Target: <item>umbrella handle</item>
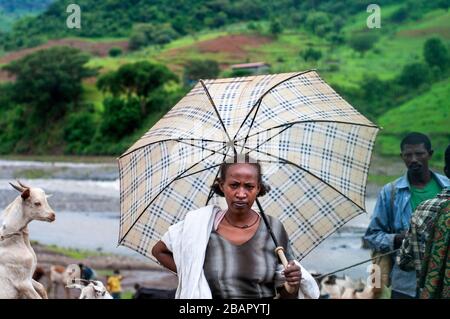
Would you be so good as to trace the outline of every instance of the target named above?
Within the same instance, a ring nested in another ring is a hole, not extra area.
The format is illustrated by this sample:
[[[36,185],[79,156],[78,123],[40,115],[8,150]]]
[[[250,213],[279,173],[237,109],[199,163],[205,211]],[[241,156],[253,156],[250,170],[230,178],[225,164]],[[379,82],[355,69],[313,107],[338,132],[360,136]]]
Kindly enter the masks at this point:
[[[282,263],[285,269],[288,265],[288,262],[286,257],[284,253],[284,248],[280,246],[275,249],[275,252],[277,256],[278,256]],[[291,286],[286,282],[285,281],[284,286],[285,288],[288,293],[292,294],[295,292],[295,288]]]

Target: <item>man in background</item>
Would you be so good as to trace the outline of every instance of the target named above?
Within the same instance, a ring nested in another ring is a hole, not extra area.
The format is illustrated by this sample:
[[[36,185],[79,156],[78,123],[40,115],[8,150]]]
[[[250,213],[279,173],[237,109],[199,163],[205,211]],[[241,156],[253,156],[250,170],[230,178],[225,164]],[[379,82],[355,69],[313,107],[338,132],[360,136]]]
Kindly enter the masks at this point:
[[[446,177],[430,171],[428,164],[433,154],[430,140],[426,135],[414,132],[407,135],[401,142],[400,147],[401,151],[400,155],[407,168],[407,173],[393,182],[386,184],[379,193],[372,217],[364,238],[368,244],[375,252],[384,253],[399,249],[410,225],[412,213],[421,202],[435,197],[445,187],[450,187],[450,182]],[[401,270],[398,264],[394,262],[392,254],[391,262],[392,268],[389,272],[391,284],[391,299],[417,298],[417,290],[416,273]]]
[[[400,268],[406,271],[416,271],[418,287],[418,294],[423,298],[450,298],[450,263],[448,259],[450,223],[450,188],[445,188],[436,197],[421,203],[414,213],[411,220],[411,226],[402,245],[398,261]],[[447,177],[450,178],[450,145],[448,145],[445,154],[445,164],[444,171]]]

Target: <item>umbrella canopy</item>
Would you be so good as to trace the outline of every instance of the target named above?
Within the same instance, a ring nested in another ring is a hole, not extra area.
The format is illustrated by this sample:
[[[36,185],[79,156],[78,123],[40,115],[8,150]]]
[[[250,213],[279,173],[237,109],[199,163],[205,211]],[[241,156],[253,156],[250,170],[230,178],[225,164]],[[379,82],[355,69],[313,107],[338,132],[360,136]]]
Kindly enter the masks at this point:
[[[169,226],[183,219],[187,212],[201,207],[208,203],[218,203],[223,208],[224,201],[211,193],[210,187],[217,176],[220,164],[237,153],[246,154],[262,163],[263,181],[273,189],[259,201],[267,214],[275,216],[282,221],[289,235],[294,254],[301,259],[324,239],[352,218],[365,211],[365,187],[372,150],[378,128],[342,98],[313,71],[201,81],[158,122],[119,158],[121,211],[119,243],[151,258],[151,249],[167,230]]]

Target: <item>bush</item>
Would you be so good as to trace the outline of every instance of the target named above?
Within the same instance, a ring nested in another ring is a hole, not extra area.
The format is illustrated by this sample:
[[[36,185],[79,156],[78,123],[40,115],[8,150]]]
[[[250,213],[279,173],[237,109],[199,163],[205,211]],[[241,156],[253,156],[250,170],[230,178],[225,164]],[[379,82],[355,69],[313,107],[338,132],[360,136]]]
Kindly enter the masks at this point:
[[[0,154],[7,154],[11,153],[16,152],[18,147],[20,148],[19,143],[21,139],[25,136],[29,136],[29,129],[26,124],[25,117],[26,110],[22,105],[18,105],[10,108],[8,110],[0,109]]]
[[[397,81],[402,85],[406,87],[412,88],[416,88],[430,79],[430,72],[428,68],[425,64],[421,63],[415,63],[411,64],[405,65]]]
[[[186,64],[184,71],[184,81],[187,85],[191,85],[200,79],[211,79],[215,78],[219,75],[220,71],[218,62],[214,60],[191,60]]]
[[[367,51],[371,49],[378,39],[376,35],[369,33],[362,33],[364,34],[359,34],[352,37],[348,42],[349,46],[356,51],[360,52],[362,56]]]
[[[114,47],[109,50],[109,56],[114,57],[116,57],[122,54],[122,49],[120,48]]]
[[[407,8],[405,7],[401,7],[392,14],[390,19],[395,22],[399,23],[402,22],[408,18],[409,12]]]
[[[310,47],[308,48],[300,53],[300,54],[306,62],[307,61],[311,60],[314,61],[318,61],[322,56],[322,54],[320,50],[317,50],[313,48]]]
[[[243,69],[238,69],[236,70],[232,70],[230,74],[230,77],[242,77],[249,76],[253,74],[252,71]]]
[[[373,75],[364,75],[364,76],[361,82],[361,89],[362,99],[361,103],[367,115],[372,118],[376,118],[388,110],[392,106],[393,100],[392,96],[395,91],[393,84],[388,81],[384,81]]]
[[[269,31],[272,36],[276,37],[283,32],[283,27],[279,20],[274,20],[270,22]]]
[[[431,38],[425,42],[424,47],[424,57],[428,65],[432,67],[434,66],[438,67],[442,70],[445,70],[449,64],[450,59],[447,48],[442,41],[438,38]]]
[[[92,142],[92,138],[95,134],[97,128],[97,124],[95,116],[92,112],[86,111],[77,113],[73,113],[68,116],[65,122],[64,129],[64,139],[67,143],[65,150],[65,154],[82,154],[86,146]]]
[[[129,46],[131,50],[137,50],[148,45],[161,44],[169,43],[169,42],[178,37],[178,34],[173,28],[170,24],[152,25],[154,24],[141,24],[134,29],[130,37]]]
[[[326,38],[327,38],[328,42],[329,41],[334,45],[339,45],[344,43],[345,42],[344,38],[341,34],[334,32],[331,33],[329,33]]]
[[[131,98],[126,101],[119,98],[107,98],[103,101],[104,107],[103,117],[101,122],[100,129],[102,136],[105,140],[116,141],[134,131],[140,124],[141,116],[139,100],[135,98]]]
[[[328,14],[324,12],[313,12],[307,16],[305,23],[305,27],[309,30],[316,34],[317,34],[318,27],[321,26],[329,25],[330,21],[330,18]]]

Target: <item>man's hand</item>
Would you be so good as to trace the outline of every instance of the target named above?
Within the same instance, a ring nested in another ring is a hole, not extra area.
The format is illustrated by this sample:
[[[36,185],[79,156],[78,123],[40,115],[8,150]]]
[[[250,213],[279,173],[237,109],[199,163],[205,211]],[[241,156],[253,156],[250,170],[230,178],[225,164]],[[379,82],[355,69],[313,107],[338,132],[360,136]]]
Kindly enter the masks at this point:
[[[399,234],[396,234],[394,237],[394,249],[397,249],[401,247],[404,237],[405,239],[406,233],[408,231],[404,231]]]

